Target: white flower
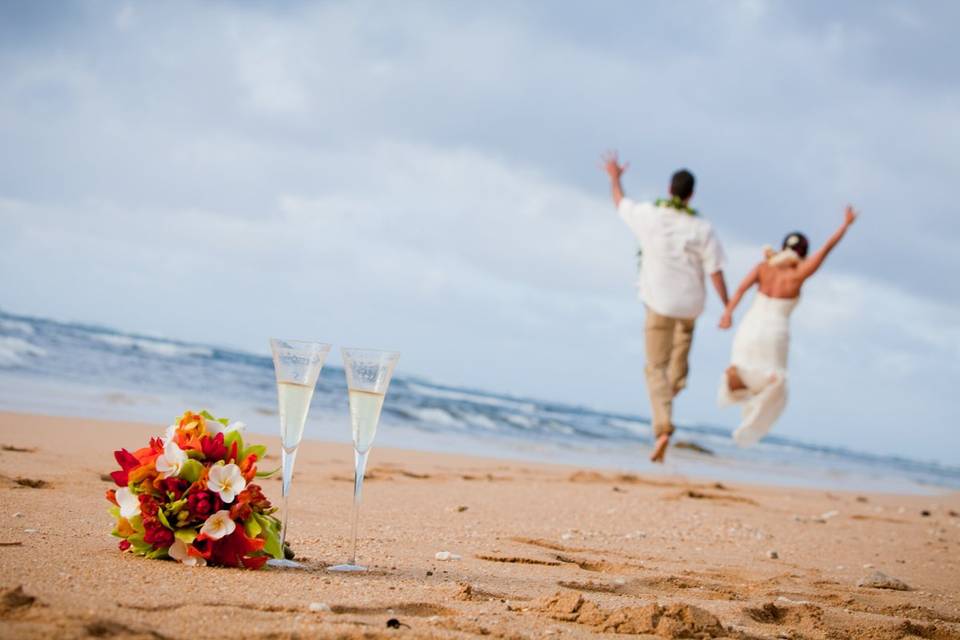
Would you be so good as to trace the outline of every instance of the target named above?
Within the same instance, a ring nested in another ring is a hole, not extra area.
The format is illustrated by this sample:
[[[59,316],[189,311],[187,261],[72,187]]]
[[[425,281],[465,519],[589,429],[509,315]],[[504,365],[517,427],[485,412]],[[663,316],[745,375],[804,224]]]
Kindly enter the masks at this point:
[[[230,433],[236,431],[242,433],[246,427],[245,423],[237,421],[232,422],[225,426],[221,423],[215,420],[206,420],[206,427],[209,434],[214,435],[218,433],[223,433],[225,436]]]
[[[187,549],[187,545],[180,539],[175,539],[173,543],[168,549],[167,553],[172,558],[183,564],[190,566],[206,566],[206,561],[204,558],[189,554]]]
[[[209,472],[208,487],[211,491],[217,492],[224,503],[232,503],[237,494],[244,490],[246,482],[242,475],[238,465],[231,463],[226,465],[217,465],[212,467]]]
[[[213,540],[218,540],[233,533],[236,528],[236,524],[230,517],[229,510],[220,510],[208,517],[200,529],[200,533]]]
[[[166,430],[163,438],[162,439],[163,444],[166,445],[166,443],[172,441],[176,434],[177,426],[176,424],[168,426]]]
[[[140,513],[140,503],[138,497],[131,492],[129,488],[124,487],[117,490],[115,496],[120,509],[120,516],[126,519],[132,518]]]
[[[184,463],[188,459],[186,453],[182,450],[171,440],[164,443],[164,452],[156,460],[156,468],[161,474],[163,478],[169,478],[178,476]]]

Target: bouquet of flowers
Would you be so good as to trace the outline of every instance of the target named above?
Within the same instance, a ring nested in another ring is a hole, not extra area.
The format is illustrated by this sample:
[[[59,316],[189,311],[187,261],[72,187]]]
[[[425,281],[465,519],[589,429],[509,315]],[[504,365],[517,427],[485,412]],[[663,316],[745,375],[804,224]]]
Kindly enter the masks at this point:
[[[106,492],[117,524],[112,534],[120,538],[119,548],[150,558],[172,558],[187,565],[222,565],[234,567],[261,568],[269,557],[284,558],[279,535],[280,523],[273,514],[276,510],[253,480],[273,473],[258,473],[256,465],[267,449],[260,445],[245,446],[242,437],[243,423],[215,418],[205,411],[198,414],[189,411],[168,428],[163,438],[152,438],[148,446],[132,453],[123,448],[113,453],[121,469],[110,474],[119,487]]]

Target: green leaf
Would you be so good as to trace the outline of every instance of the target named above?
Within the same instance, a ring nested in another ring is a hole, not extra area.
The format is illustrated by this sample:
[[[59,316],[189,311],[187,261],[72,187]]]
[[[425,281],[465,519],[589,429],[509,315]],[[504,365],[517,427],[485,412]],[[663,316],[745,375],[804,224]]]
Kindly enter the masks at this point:
[[[233,443],[236,442],[238,452],[243,450],[244,448],[242,437],[239,431],[232,431],[224,435],[224,443],[228,451],[231,449]]]
[[[190,460],[203,460],[205,457],[202,451],[199,451],[195,449],[186,449],[185,452]]]
[[[164,558],[168,557],[168,548],[161,548],[159,549],[155,549],[145,554],[145,558],[152,559]]]
[[[114,505],[108,511],[108,513],[116,519],[120,519],[120,510],[118,506]]]
[[[224,426],[228,426],[229,424],[229,419],[227,418],[220,418],[215,420],[220,423]]]
[[[198,534],[196,530],[191,528],[183,528],[175,531],[174,535],[177,539],[181,540],[184,544],[190,544],[194,541]]]
[[[244,459],[248,457],[252,454],[256,454],[258,461],[263,459],[267,449],[265,445],[252,445],[243,450],[241,455],[241,459]]]
[[[279,472],[281,468],[279,467],[269,471],[258,471],[255,475],[256,477],[263,478],[270,477]]]
[[[182,464],[180,471],[179,477],[191,483],[196,482],[201,476],[205,466],[191,457]]]
[[[164,513],[163,509],[158,509],[157,514],[158,518],[163,525],[167,528],[173,530],[173,527],[169,523],[165,514]]]
[[[258,514],[253,514],[253,518],[255,518],[260,525],[262,529],[260,537],[266,541],[263,550],[274,558],[279,559],[283,559],[283,550],[281,546],[279,534],[279,527],[275,520]]]
[[[244,521],[244,525],[245,531],[247,536],[253,538],[258,537],[262,530],[261,526],[255,517],[251,517]]]
[[[216,418],[205,409],[200,412],[200,415],[206,419],[211,420],[216,420]]]
[[[141,538],[143,533],[145,533],[145,529],[142,523],[142,519],[140,514],[139,514],[127,519],[133,529],[141,534]]]
[[[180,511],[187,502],[187,498],[182,498],[182,499],[172,502],[168,505],[167,510],[172,513],[176,513]]]

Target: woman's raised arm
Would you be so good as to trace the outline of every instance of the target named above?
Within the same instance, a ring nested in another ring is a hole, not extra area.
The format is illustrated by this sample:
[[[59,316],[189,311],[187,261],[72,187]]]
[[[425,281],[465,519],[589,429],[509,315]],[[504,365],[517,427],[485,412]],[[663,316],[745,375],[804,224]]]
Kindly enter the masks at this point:
[[[821,248],[812,255],[801,262],[797,267],[799,275],[805,280],[814,274],[820,267],[828,255],[844,236],[846,231],[854,222],[859,214],[855,211],[851,205],[848,205],[845,210],[844,221],[840,227],[826,242]]]

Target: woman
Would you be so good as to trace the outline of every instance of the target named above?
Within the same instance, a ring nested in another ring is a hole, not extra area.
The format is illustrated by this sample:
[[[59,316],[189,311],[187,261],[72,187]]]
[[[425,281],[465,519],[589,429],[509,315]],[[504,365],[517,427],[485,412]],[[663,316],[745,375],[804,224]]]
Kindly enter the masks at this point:
[[[743,406],[742,423],[732,436],[740,446],[749,446],[764,437],[785,408],[787,396],[786,385],[789,338],[789,317],[798,302],[802,284],[817,271],[833,248],[837,245],[858,215],[850,205],[846,207],[844,222],[819,250],[808,258],[808,241],[803,234],[796,232],[785,237],[780,253],[767,248],[765,259],[748,274],[728,304],[720,321],[720,329],[731,327],[733,312],[745,293],[756,283],[759,290],[751,307],[743,319],[734,339],[730,366],[721,381],[719,400],[721,407],[740,402]]]

